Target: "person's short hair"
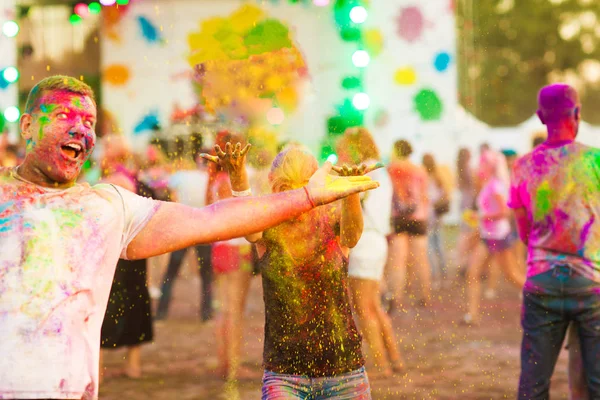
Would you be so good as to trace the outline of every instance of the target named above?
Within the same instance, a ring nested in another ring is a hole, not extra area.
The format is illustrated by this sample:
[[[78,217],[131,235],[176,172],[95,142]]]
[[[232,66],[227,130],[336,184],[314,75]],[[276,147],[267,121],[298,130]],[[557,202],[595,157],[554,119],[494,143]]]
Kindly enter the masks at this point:
[[[268,178],[274,193],[301,188],[307,184],[311,177],[318,168],[318,163],[315,157],[307,151],[298,147],[291,147],[279,153],[273,162],[271,168]]]
[[[66,91],[82,95],[89,97],[96,104],[94,93],[91,87],[85,83],[73,77],[61,75],[55,75],[43,79],[36,84],[29,92],[25,107],[25,113],[33,113],[39,105],[39,100],[43,97],[45,93],[55,91]]]
[[[511,149],[504,149],[500,151],[506,158],[513,157],[517,156],[517,152],[515,150]]]
[[[413,153],[413,149],[409,142],[407,140],[401,139],[402,140],[397,140],[394,144],[394,152],[397,158],[405,158],[409,156]]]
[[[380,160],[380,154],[377,146],[369,130],[363,127],[354,127],[346,129],[346,130],[341,138],[336,142],[336,150],[338,154],[343,152],[348,154],[353,164],[359,164],[369,160]]]
[[[576,90],[567,84],[558,83],[545,86],[539,91],[538,98],[539,111],[545,120],[550,121],[558,121],[566,117],[571,116],[574,110],[580,106],[579,97]]]

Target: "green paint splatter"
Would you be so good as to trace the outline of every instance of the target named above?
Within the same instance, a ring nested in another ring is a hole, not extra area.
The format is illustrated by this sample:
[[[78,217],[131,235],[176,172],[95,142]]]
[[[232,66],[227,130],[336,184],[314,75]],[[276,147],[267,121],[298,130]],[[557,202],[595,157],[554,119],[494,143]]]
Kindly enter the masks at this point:
[[[423,121],[432,121],[439,120],[441,117],[443,109],[442,101],[438,96],[435,91],[428,89],[423,89],[417,93],[413,100],[415,105],[415,108],[418,113]]]
[[[39,118],[39,128],[38,137],[40,141],[43,137],[43,131],[46,125],[48,125],[50,122],[50,118],[46,116],[43,116]]]
[[[550,198],[552,193],[550,185],[548,181],[544,181],[538,188],[536,193],[535,200],[535,207],[534,220],[538,221],[544,218],[550,211],[551,207],[551,203]]]
[[[50,113],[54,111],[57,107],[57,105],[53,104],[41,104],[40,106],[40,110],[44,113]]]
[[[79,109],[82,109],[83,107],[82,102],[81,104],[81,99],[78,97],[74,97],[72,100],[72,105]]]

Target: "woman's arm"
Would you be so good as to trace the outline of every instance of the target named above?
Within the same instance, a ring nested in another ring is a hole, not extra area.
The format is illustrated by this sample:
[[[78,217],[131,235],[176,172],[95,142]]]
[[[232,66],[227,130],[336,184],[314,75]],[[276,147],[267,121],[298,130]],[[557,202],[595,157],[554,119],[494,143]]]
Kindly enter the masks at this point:
[[[363,228],[363,217],[359,194],[355,194],[342,199],[342,206],[340,222],[340,237],[341,245],[347,247],[352,248],[356,246],[362,234]]]
[[[511,210],[506,203],[507,199],[503,195],[499,193],[495,193],[493,197],[495,202],[500,205],[500,210],[496,213],[491,215],[487,215],[482,218],[490,221],[494,221],[510,217]]]

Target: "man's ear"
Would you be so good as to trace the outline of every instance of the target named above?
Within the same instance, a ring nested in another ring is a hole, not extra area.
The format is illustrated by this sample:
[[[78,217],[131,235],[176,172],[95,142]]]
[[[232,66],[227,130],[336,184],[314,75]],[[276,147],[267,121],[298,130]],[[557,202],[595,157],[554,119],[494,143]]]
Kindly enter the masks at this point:
[[[32,116],[29,114],[25,113],[21,116],[19,125],[20,125],[21,136],[27,141],[32,140],[31,127],[33,120]]]
[[[545,119],[542,112],[539,110],[537,110],[536,113],[542,124],[546,125]]]
[[[576,107],[574,110],[574,116],[575,120],[579,122],[580,120],[580,107]]]

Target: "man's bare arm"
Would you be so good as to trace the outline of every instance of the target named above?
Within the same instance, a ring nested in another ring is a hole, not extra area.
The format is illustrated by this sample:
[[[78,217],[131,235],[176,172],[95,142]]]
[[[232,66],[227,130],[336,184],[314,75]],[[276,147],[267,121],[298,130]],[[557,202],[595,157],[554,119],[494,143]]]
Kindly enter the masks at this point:
[[[314,174],[306,188],[255,198],[235,198],[216,203],[208,207],[198,209],[175,203],[163,203],[155,215],[129,245],[127,255],[128,259],[138,259],[150,257],[201,243],[207,243],[245,236],[270,228],[295,217],[317,206],[329,203],[356,193],[376,188],[379,184],[366,177],[353,177],[343,178],[330,176],[331,165],[327,164]]]

